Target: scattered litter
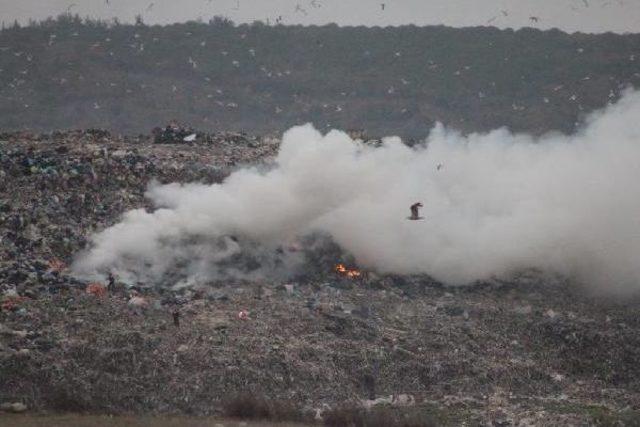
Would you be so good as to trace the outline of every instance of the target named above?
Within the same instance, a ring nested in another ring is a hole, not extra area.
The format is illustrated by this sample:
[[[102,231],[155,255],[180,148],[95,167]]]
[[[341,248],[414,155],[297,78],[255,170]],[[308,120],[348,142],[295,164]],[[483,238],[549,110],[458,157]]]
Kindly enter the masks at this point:
[[[533,310],[531,306],[530,305],[527,305],[523,306],[519,306],[514,308],[513,311],[518,314],[525,315],[531,314]]]
[[[2,403],[0,406],[0,410],[7,412],[16,413],[22,413],[26,411],[28,409],[26,405],[22,403],[18,402],[14,403]]]
[[[6,312],[13,311],[17,311],[19,308],[21,303],[23,303],[26,299],[26,298],[18,296],[14,296],[10,297],[6,297],[2,302],[0,306],[1,310]]]
[[[85,292],[90,295],[98,297],[105,297],[107,294],[107,288],[101,284],[99,283],[92,283],[88,285],[87,286]]]
[[[193,133],[185,137],[184,138],[183,140],[186,142],[192,142],[196,140],[197,134],[195,133]]]
[[[415,398],[413,395],[405,394],[399,394],[399,395],[393,397],[392,404],[395,406],[404,407],[411,406],[415,405]]]
[[[147,299],[143,297],[139,296],[133,296],[133,297],[129,299],[128,304],[132,306],[140,308],[144,308],[148,307],[149,304]]]
[[[548,309],[545,313],[544,315],[552,319],[557,318],[555,317],[559,316],[559,313],[556,312],[552,309]]]
[[[58,273],[63,271],[67,268],[66,267],[65,263],[57,259],[53,259],[48,262],[49,270],[51,272],[56,272]]]
[[[384,397],[380,397],[375,399],[363,400],[362,403],[363,407],[369,409],[376,406],[383,405],[389,405],[399,407],[407,407],[414,406],[416,402],[415,396],[408,394],[400,394],[398,395],[392,395]]]

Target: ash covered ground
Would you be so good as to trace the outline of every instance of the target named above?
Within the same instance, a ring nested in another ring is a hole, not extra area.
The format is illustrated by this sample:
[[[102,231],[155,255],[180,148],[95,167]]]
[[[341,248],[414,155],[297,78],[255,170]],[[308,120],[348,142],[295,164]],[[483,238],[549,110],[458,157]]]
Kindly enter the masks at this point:
[[[24,403],[32,411],[213,415],[224,413],[225,401],[234,396],[259,395],[271,401],[292,402],[300,410],[319,417],[346,403],[417,416],[426,425],[636,425],[639,417],[634,411],[640,404],[640,328],[635,299],[615,300],[592,294],[571,280],[533,270],[522,271],[507,280],[486,280],[462,287],[447,286],[426,276],[381,274],[360,269],[349,276],[336,270],[337,263],[358,270],[352,257],[322,235],[308,245],[304,242],[295,249],[306,261],[306,270],[292,277],[212,280],[197,286],[173,287],[124,282],[117,278],[96,283],[74,277],[68,267],[94,234],[118,222],[122,214],[133,208],[152,208],[144,195],[151,181],[219,183],[240,165],[269,163],[278,152],[278,140],[223,133],[189,144],[154,144],[151,137],[124,138],[93,130],[36,135],[17,133],[0,135],[0,379],[0,402]]]

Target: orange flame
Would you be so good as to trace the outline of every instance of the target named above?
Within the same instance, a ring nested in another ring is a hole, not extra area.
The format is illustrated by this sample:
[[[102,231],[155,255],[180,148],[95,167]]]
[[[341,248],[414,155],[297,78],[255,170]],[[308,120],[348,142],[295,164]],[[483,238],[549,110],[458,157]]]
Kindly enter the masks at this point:
[[[355,269],[349,269],[342,264],[337,264],[335,267],[335,271],[341,275],[342,275],[349,278],[356,278],[361,276],[362,274],[361,272]]]

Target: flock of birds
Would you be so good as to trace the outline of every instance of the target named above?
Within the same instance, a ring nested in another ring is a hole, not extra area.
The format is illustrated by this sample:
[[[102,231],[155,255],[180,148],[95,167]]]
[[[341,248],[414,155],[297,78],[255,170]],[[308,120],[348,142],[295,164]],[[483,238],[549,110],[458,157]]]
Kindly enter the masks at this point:
[[[291,75],[291,70],[276,71],[270,70],[263,65],[259,69],[267,78],[285,78]],[[25,83],[29,72],[28,67],[19,72],[20,76],[8,83],[8,87],[16,89]],[[237,102],[230,100],[224,102],[218,99],[212,100],[217,106],[233,109],[239,106]],[[340,103],[333,105],[324,103],[320,105],[324,109],[334,109],[336,113],[343,113],[346,103]],[[129,47],[140,52],[144,51],[144,42],[139,40],[140,34],[134,34],[135,41]],[[14,57],[23,57],[30,64],[33,60],[33,55],[23,52],[13,52]],[[618,92],[623,87],[619,86],[610,90],[607,101],[611,102],[618,96]],[[223,89],[217,88],[214,93],[207,94],[206,98],[221,98],[224,94]],[[198,62],[190,55],[186,60],[189,67],[195,70],[198,68]],[[575,93],[568,96],[568,101],[578,103],[578,109],[582,111],[582,107],[579,103],[579,98]],[[397,90],[395,85],[391,84],[385,92],[390,96],[394,96]],[[515,102],[511,105],[514,111],[524,111],[526,107]],[[53,81],[60,85],[68,84],[68,79],[53,77]],[[467,66],[453,73],[458,76],[465,72],[469,72],[471,67]],[[412,83],[402,76],[398,82],[403,86],[407,86]],[[241,64],[237,59],[230,59],[231,65],[236,68],[240,68]],[[430,61],[429,70],[438,70],[440,64]],[[298,95],[294,93],[293,100],[294,104],[304,103]],[[50,47],[58,37],[52,33],[47,44]],[[256,48],[249,48],[248,53],[252,58],[256,58]],[[102,43],[98,42],[91,45],[90,50],[103,47]],[[478,98],[487,98],[487,91],[479,91]],[[280,106],[275,106],[275,113],[280,114],[285,110]],[[564,89],[564,85],[559,85],[553,88],[554,93]],[[92,107],[97,110],[102,108],[97,100]],[[178,86],[174,84],[171,88],[173,93],[178,92]],[[355,93],[340,92],[343,98]],[[5,47],[0,47],[0,53],[5,52],[11,48]],[[542,101],[546,104],[550,103],[549,97],[545,96]],[[229,52],[221,50],[220,55],[227,57]],[[400,58],[403,52],[397,51],[393,55]],[[110,82],[107,86],[118,87],[117,83]],[[408,108],[402,108],[401,113],[404,114],[408,112]],[[203,77],[208,84],[212,81],[209,77]],[[635,61],[635,55],[631,55],[629,61]],[[106,38],[103,43],[109,43],[112,39]],[[200,46],[206,46],[206,41],[201,41]],[[141,84],[140,89],[146,89],[147,85]],[[580,80],[589,80],[591,76],[587,76]],[[241,34],[240,38],[245,39],[247,34]],[[79,75],[78,80],[84,80],[84,76]],[[95,82],[96,86],[101,86],[101,82]],[[367,56],[371,53],[366,51],[363,55]],[[113,57],[114,53],[110,50],[109,55]],[[158,38],[154,38],[152,42],[157,42]],[[578,53],[582,53],[583,49],[578,49]],[[131,89],[127,89],[127,93],[132,93]],[[29,108],[29,104],[25,104],[25,108]],[[491,82],[492,86],[495,87],[495,82]],[[640,73],[635,75],[640,78]],[[4,71],[0,68],[0,74]],[[311,104],[305,107],[310,108]],[[74,32],[74,36],[79,35]]]
[[[308,9],[320,9],[324,5],[318,0],[308,0],[308,4],[296,3],[293,12],[304,16],[308,16]],[[578,11],[582,8],[588,8],[592,6],[590,2],[595,2],[596,0],[572,0],[570,6],[571,10]],[[492,24],[502,17],[503,18],[509,17],[510,11],[502,9],[499,14],[492,16],[486,22],[487,25]],[[626,0],[597,0],[600,7],[603,8],[610,6],[615,1],[619,6],[624,6]],[[528,20],[532,24],[538,24],[542,19],[538,16],[529,16]],[[151,12],[155,6],[155,2],[150,2],[143,11],[147,13]],[[77,7],[77,3],[70,3],[66,9],[66,13],[70,14],[73,8]],[[236,0],[235,5],[230,9],[236,11],[240,10],[240,0]],[[281,24],[283,21],[283,16],[279,14],[275,20],[276,24]],[[387,3],[379,3],[380,10],[385,11],[387,7]],[[112,0],[104,0],[106,5],[110,6]],[[205,0],[207,4],[211,5],[214,0]]]
[[[247,51],[251,60],[265,77],[272,79],[286,79],[292,74],[292,70],[272,70],[263,65],[259,66],[259,55],[254,47],[250,47]],[[13,52],[14,57],[23,57],[27,62],[25,69],[20,71],[18,76],[8,82],[6,88],[15,93],[22,86],[27,82],[29,71],[29,64],[33,59],[33,55],[23,52]],[[218,87],[211,92],[203,95],[217,106],[230,109],[236,109],[240,106],[237,101],[227,97],[223,90]],[[558,85],[553,90],[553,94],[547,94],[540,100],[545,104],[550,104],[550,98],[558,99],[557,95],[564,92],[565,102],[575,103],[579,111],[583,109],[577,94],[573,93],[567,93],[563,85]],[[339,98],[343,98],[344,102],[324,103],[320,104],[323,110],[344,113],[348,103],[347,98],[357,92],[341,92]],[[386,90],[388,97],[402,98],[395,95],[399,91],[396,87],[410,86],[412,82],[401,76],[396,83],[390,83]],[[142,40],[140,34],[135,34],[134,39],[129,45],[134,51],[141,52],[145,51],[145,44],[159,42],[157,38],[150,40]],[[106,49],[105,53],[115,59],[115,53],[107,47],[112,40],[108,38],[90,45],[90,51],[102,51]],[[295,110],[309,110],[314,106],[298,94],[294,94],[292,101]],[[219,54],[235,68],[240,68],[245,65],[224,50]],[[189,68],[197,70],[199,66],[196,52],[192,52],[185,60]],[[619,83],[609,91],[607,102],[613,102],[622,88]],[[478,92],[478,98],[483,99],[488,97],[495,86],[495,82],[491,82],[492,86]],[[64,77],[52,77],[52,81],[62,86],[68,84],[71,75]],[[442,72],[440,65],[430,60],[428,70],[436,72]],[[471,71],[469,65],[453,72],[455,76],[460,76]],[[524,111],[527,107],[521,103],[513,102],[511,108],[515,111]],[[118,83],[112,82],[95,82],[95,86],[119,87]],[[320,8],[324,5],[318,0],[310,0],[308,5],[312,8]],[[274,109],[275,114],[280,114],[286,111],[284,106],[276,105]],[[306,14],[308,10],[297,3],[295,12]],[[411,106],[400,106],[400,113],[404,115],[410,112]],[[170,85],[172,94],[180,91],[180,83]],[[51,47],[56,41],[57,36],[53,33],[46,44]],[[147,12],[152,11],[156,3],[152,2],[145,7]],[[94,109],[98,110],[102,108],[100,102],[96,101],[92,104]],[[0,56],[7,51],[11,47],[0,47]],[[399,59],[402,55],[402,51],[396,51],[392,55]],[[77,3],[72,3],[66,9],[69,14]],[[139,85],[140,91],[149,88],[144,82]],[[501,14],[505,17],[509,15],[509,10],[502,10]],[[203,77],[209,87],[211,82],[210,77]],[[538,22],[539,17],[533,16],[529,19],[534,22]],[[589,7],[589,0],[582,0],[585,7]],[[371,56],[370,51],[364,51],[363,56]],[[202,40],[199,46],[206,47],[206,41]],[[386,4],[380,3],[381,10],[385,10]],[[236,0],[236,7],[240,9],[240,0]],[[78,75],[77,80],[85,80],[84,76]],[[629,61],[634,61],[636,57],[632,54]],[[132,93],[132,88],[128,87],[126,93]],[[0,98],[3,94],[4,90],[0,87]],[[245,39],[247,34],[241,34],[240,38]],[[582,53],[583,49],[578,49],[577,54]],[[24,107],[29,108],[29,104],[25,102]],[[589,75],[581,80],[589,80]],[[111,0],[104,0],[109,5]],[[0,78],[3,71],[0,67]],[[640,79],[640,73],[635,75]],[[78,36],[77,32],[71,36]],[[214,0],[205,0],[210,3]],[[267,97],[273,96],[267,93]],[[282,19],[281,15],[277,21]]]
[[[245,57],[239,57],[240,52],[231,53],[225,50],[219,52],[222,61],[227,61],[233,68],[241,68],[249,60],[265,78],[285,80],[295,72],[289,69],[278,70],[260,64],[259,51],[249,45]],[[13,80],[9,80],[5,88],[9,93],[18,94],[29,78],[29,69],[34,59],[32,54],[20,51],[10,51],[12,47],[0,47],[0,58],[5,54],[10,54],[25,61],[24,67]],[[213,85],[210,77],[204,76],[206,91],[200,96],[205,97],[214,105],[227,109],[236,109],[240,107],[239,102],[231,97],[220,87]],[[540,100],[545,104],[549,104],[551,98],[556,102],[563,100],[575,104],[579,111],[583,109],[580,98],[576,93],[568,92],[566,85],[557,85]],[[402,115],[410,113],[411,107],[407,105],[402,106],[402,96],[398,96],[400,88],[412,85],[411,81],[401,75],[395,83],[391,82],[385,91],[390,100],[394,98]],[[318,104],[322,109],[333,114],[344,114],[348,109],[348,98],[358,94],[354,91],[348,92],[342,91],[333,102]],[[89,51],[108,55],[117,61],[112,41],[108,36],[105,40],[91,44]],[[147,40],[136,32],[128,46],[136,53],[144,52],[146,44],[160,42],[157,37]],[[293,94],[289,104],[293,107],[291,111],[309,111],[315,105],[298,94]],[[188,67],[196,72],[200,67],[197,50],[188,53],[184,61]],[[86,80],[81,74],[73,77],[71,73],[60,73],[66,77],[51,77],[52,81],[60,86],[69,85],[69,79]],[[612,81],[614,87],[609,91],[607,102],[614,102],[623,88],[622,84]],[[490,86],[478,92],[478,99],[488,98],[496,86],[496,82],[490,82]],[[427,70],[438,73],[443,71],[442,65],[430,60]],[[107,86],[114,89],[125,85],[114,82],[95,82],[96,87]],[[452,73],[457,76],[473,72],[472,66],[464,66]],[[527,110],[527,106],[519,102],[513,102],[510,107],[517,112]],[[170,85],[171,92],[175,94],[182,91],[181,83],[177,83]],[[286,108],[282,105],[274,105],[274,114],[286,113]],[[47,43],[48,48],[58,41],[57,35],[51,34]],[[93,104],[93,109],[99,110],[103,107],[97,99]],[[130,85],[124,89],[129,94],[138,89]],[[392,56],[400,59],[403,55],[403,51],[395,51]],[[139,89],[143,91],[152,87],[140,82]],[[207,46],[206,39],[198,43],[203,48]],[[265,94],[266,98],[276,99],[275,94]],[[247,38],[247,34],[239,34],[239,38],[243,40]],[[0,97],[7,94],[0,86]],[[576,52],[577,56],[585,51],[579,48]],[[585,76],[581,81],[591,80],[591,76]],[[365,51],[363,56],[371,56],[371,52]],[[635,55],[631,55],[628,60],[635,61]],[[30,104],[25,102],[24,107],[29,108]],[[3,71],[0,67],[0,80]],[[76,37],[78,33],[70,35]],[[640,74],[635,75],[640,79]]]
[[[571,10],[577,12],[583,9],[589,8],[592,6],[590,2],[595,0],[573,0],[573,3],[569,6]],[[494,15],[486,21],[486,25],[492,24],[500,18],[505,18],[510,16],[510,10],[501,9],[499,14]],[[612,0],[599,0],[599,4],[601,8],[606,8],[612,4]],[[538,24],[541,20],[541,18],[537,16],[529,16],[528,20],[532,24]],[[626,0],[615,0],[619,6],[624,6]]]

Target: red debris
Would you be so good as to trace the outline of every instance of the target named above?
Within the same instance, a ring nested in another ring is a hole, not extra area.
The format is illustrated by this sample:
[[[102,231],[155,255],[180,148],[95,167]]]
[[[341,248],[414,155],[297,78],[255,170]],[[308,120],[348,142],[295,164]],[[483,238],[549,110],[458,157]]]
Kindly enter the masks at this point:
[[[86,289],[86,293],[97,297],[105,297],[107,294],[107,288],[101,284],[99,283],[92,283],[88,285]]]
[[[2,302],[0,306],[3,311],[14,311],[18,309],[20,305],[28,299],[28,298],[21,296],[10,296],[5,298]]]

